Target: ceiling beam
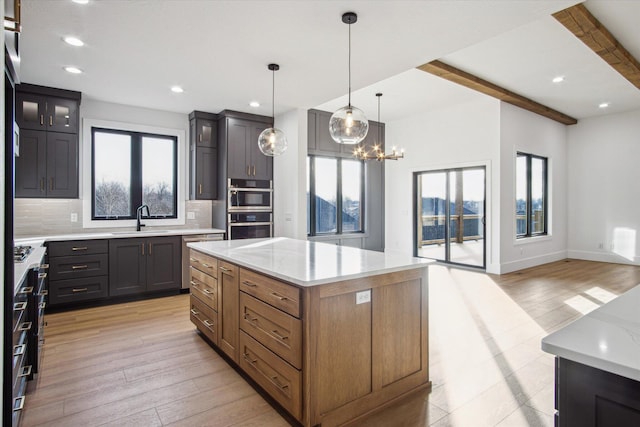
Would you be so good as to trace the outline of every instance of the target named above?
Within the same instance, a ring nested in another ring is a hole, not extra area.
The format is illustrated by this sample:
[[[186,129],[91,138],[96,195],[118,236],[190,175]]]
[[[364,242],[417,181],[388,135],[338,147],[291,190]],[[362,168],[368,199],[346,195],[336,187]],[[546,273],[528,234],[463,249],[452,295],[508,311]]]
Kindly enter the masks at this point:
[[[605,61],[636,87],[640,89],[640,64],[616,39],[587,9],[583,4],[578,4],[553,14],[553,17],[557,20]]]
[[[421,70],[451,81],[493,97],[505,102],[546,117],[566,125],[570,125],[578,123],[576,119],[560,112],[503,88],[469,73],[456,68],[438,60],[436,60],[416,67]]]

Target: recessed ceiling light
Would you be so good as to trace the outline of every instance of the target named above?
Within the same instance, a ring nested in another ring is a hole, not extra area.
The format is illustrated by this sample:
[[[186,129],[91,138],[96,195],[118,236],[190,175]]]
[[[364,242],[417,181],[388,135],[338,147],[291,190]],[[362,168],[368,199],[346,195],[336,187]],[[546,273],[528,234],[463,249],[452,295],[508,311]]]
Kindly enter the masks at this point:
[[[88,4],[89,2],[89,0],[71,0],[75,3],[80,4]]]
[[[68,36],[63,38],[63,40],[68,44],[73,46],[77,46],[79,47],[84,45],[84,42],[81,40],[75,37],[71,36]]]
[[[602,109],[606,108],[610,106],[610,103],[606,102],[605,102],[598,104],[598,107]]]
[[[260,107],[260,103],[256,101],[251,101],[249,104],[250,107],[256,108]]]
[[[184,91],[182,87],[178,86],[173,86],[172,88],[171,86],[171,91],[175,93],[183,93]]]
[[[70,73],[75,74],[81,74],[83,71],[80,69],[76,67],[70,66],[66,66],[68,67],[64,67],[64,70]]]
[[[552,79],[553,84],[554,83],[559,83],[564,81],[565,79],[565,77],[563,76],[557,76]]]

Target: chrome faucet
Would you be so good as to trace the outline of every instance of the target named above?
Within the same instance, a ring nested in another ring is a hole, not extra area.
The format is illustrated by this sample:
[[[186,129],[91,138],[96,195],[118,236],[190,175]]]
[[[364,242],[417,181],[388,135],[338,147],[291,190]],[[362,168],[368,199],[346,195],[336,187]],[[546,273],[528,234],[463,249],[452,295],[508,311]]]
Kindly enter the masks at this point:
[[[141,227],[145,226],[145,224],[141,224],[141,220],[143,215],[143,210],[146,210],[146,216],[149,217],[150,215],[149,209],[148,205],[144,204],[137,208],[136,214],[137,220],[136,231],[140,231]]]

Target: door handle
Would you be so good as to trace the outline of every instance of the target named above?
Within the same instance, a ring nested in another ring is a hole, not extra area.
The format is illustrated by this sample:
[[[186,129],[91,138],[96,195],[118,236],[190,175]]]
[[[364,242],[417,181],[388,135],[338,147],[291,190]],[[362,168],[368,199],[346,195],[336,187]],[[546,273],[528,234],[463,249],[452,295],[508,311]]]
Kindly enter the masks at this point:
[[[49,121],[49,126],[53,126],[53,119],[51,115],[50,114]]]
[[[43,126],[44,126],[44,116],[42,113],[40,116],[40,125]]]
[[[253,176],[256,176],[256,167],[257,166],[253,165]]]

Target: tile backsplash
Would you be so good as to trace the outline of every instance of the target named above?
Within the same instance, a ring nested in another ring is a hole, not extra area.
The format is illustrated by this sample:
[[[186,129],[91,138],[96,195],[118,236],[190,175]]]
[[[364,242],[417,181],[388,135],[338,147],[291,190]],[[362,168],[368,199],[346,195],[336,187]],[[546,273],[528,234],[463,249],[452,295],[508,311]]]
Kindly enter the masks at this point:
[[[33,237],[38,236],[98,232],[104,232],[108,229],[83,228],[83,209],[82,199],[15,199],[14,222],[14,234],[16,238]],[[194,200],[185,202],[185,212],[191,212],[195,213],[195,219],[186,219],[185,224],[181,226],[161,227],[165,228],[178,229],[183,228],[187,229],[210,228],[212,221],[211,201],[198,201]],[[77,222],[71,222],[71,217],[73,213],[77,214]]]

